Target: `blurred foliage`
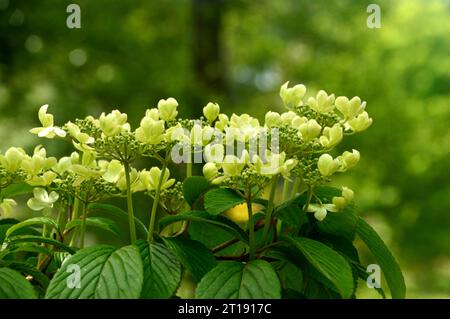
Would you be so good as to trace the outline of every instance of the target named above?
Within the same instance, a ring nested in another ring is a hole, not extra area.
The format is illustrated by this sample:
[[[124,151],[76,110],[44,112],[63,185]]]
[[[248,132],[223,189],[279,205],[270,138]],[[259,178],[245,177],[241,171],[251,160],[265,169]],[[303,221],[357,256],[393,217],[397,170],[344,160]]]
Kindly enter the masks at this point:
[[[410,297],[450,296],[450,192],[449,173],[450,130],[450,2],[446,0],[380,0],[382,28],[370,30],[366,25],[368,1],[287,0],[283,1],[218,0],[126,1],[74,1],[0,0],[0,146],[2,150],[11,145],[28,147],[37,140],[26,131],[37,124],[37,110],[43,104],[49,103],[58,123],[116,108],[128,113],[132,124],[137,125],[146,108],[155,106],[159,99],[172,96],[178,99],[182,116],[199,116],[203,106],[211,99],[220,103],[225,112],[256,113],[261,119],[268,110],[282,111],[278,95],[278,87],[286,81],[306,84],[308,88],[323,88],[338,95],[359,95],[367,102],[374,124],[369,132],[347,142],[358,146],[363,156],[359,166],[347,177],[339,182],[355,189],[360,210],[384,234],[406,271]],[[81,29],[66,28],[66,5],[76,2],[81,8]],[[69,145],[53,143],[49,151],[55,156],[68,152]]]

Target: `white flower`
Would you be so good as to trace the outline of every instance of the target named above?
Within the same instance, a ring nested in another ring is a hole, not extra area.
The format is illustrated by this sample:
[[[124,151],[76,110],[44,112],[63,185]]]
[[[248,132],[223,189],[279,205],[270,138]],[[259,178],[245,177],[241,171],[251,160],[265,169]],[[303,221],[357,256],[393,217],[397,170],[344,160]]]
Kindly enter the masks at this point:
[[[159,184],[159,180],[162,172],[160,168],[156,167],[152,167],[149,171],[143,170],[140,174],[140,180],[143,185],[148,191],[155,190],[156,190]],[[164,174],[161,186],[161,190],[171,187],[175,182],[175,179],[169,179],[170,175],[170,171],[166,168]]]
[[[211,123],[217,118],[220,112],[220,108],[218,104],[216,103],[209,102],[203,109],[203,113],[206,119]]]
[[[318,220],[320,221],[324,220],[327,215],[327,212],[338,212],[338,211],[337,207],[333,204],[309,204],[306,210],[307,212],[311,212],[314,213],[314,217]]]
[[[316,98],[311,97],[308,99],[308,103],[309,107],[318,113],[327,113],[333,111],[335,98],[334,94],[328,95],[324,90],[320,90],[317,95]]]
[[[136,129],[135,134],[137,140],[143,143],[150,144],[157,144],[164,140],[164,133],[165,129],[163,120],[155,120],[151,117],[144,116],[140,123],[140,127]]]
[[[27,203],[28,207],[32,209],[33,210],[37,211],[41,210],[45,208],[52,208],[54,203],[58,200],[59,196],[55,191],[52,191],[49,195],[46,190],[42,188],[34,188],[33,192],[34,196],[34,197],[29,199]]]
[[[37,127],[30,130],[31,133],[36,134],[40,137],[53,138],[57,135],[57,136],[64,137],[66,136],[66,132],[60,128],[54,125],[54,119],[52,114],[47,114],[48,104],[41,106],[38,112],[38,116],[41,123],[43,127]]]
[[[178,105],[178,102],[173,98],[171,97],[166,100],[162,99],[158,102],[158,108],[160,115],[161,119],[165,121],[169,121],[175,119],[178,113],[177,109]]]
[[[17,206],[17,204],[14,199],[6,198],[2,200],[2,201],[0,204],[0,208],[3,213],[4,216],[11,216],[13,210],[13,206]]]
[[[345,96],[341,96],[336,98],[335,103],[337,109],[343,114],[345,118],[349,119],[354,117],[363,112],[365,108],[366,104],[366,102],[361,102],[361,100],[358,96],[354,97],[350,100],[346,97]]]
[[[252,165],[257,173],[266,176],[271,176],[275,175],[280,174],[287,178],[289,176],[289,172],[297,165],[298,161],[293,159],[286,160],[286,156],[285,152],[279,153],[273,153],[267,150],[264,161],[257,155],[254,155],[252,159],[253,165]]]
[[[364,111],[356,117],[349,120],[345,123],[347,128],[349,128],[355,132],[360,132],[365,130],[371,125],[373,121],[372,118],[369,118],[368,113]]]
[[[27,156],[26,152],[21,148],[11,147],[5,152],[4,156],[0,154],[0,165],[4,168],[9,172],[14,172],[18,170],[22,162]]]
[[[342,127],[338,124],[336,124],[332,127],[325,127],[323,131],[323,135],[319,138],[320,143],[325,147],[328,148],[332,147],[336,145],[342,140],[343,136],[343,131]]]
[[[287,108],[292,108],[297,106],[302,105],[302,99],[306,92],[306,87],[302,84],[296,85],[292,88],[288,88],[288,86],[289,82],[287,82],[281,86],[280,91],[280,96],[282,99],[284,103]]]
[[[129,131],[130,129],[129,123],[127,123],[127,114],[121,112],[117,110],[113,110],[112,112],[106,115],[103,111],[99,118],[99,122],[100,128],[105,136],[114,136],[124,131]]]
[[[310,141],[314,139],[319,135],[321,130],[321,126],[318,124],[316,120],[312,119],[307,122],[300,125],[298,129],[301,136],[305,142],[306,142]]]
[[[338,169],[340,165],[340,161],[337,159],[333,159],[331,155],[327,154],[322,154],[319,159],[317,165],[320,173],[324,176],[329,176],[336,172]]]

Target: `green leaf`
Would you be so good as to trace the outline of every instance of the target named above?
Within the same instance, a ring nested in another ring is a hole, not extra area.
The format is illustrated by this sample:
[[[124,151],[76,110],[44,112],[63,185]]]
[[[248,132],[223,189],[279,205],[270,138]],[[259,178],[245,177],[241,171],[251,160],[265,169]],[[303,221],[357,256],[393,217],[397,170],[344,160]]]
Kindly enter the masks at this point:
[[[276,261],[272,263],[272,265],[278,274],[283,288],[286,290],[294,290],[298,292],[302,292],[303,280],[303,274],[301,269],[294,264],[287,261],[283,260],[281,261]]]
[[[326,218],[322,221],[317,223],[320,232],[328,234],[342,236],[351,241],[353,241],[356,233],[357,218],[354,208],[351,206],[347,206],[340,212],[327,214]]]
[[[8,239],[8,245],[14,245],[18,243],[27,242],[34,242],[50,244],[68,252],[71,254],[75,254],[75,250],[68,246],[58,241],[52,239],[39,236],[27,235],[22,235],[20,236],[14,236]]]
[[[301,252],[301,253],[316,270],[333,284],[339,293],[344,298],[350,298],[353,291],[353,277],[351,268],[345,258],[335,251],[324,244],[317,241],[306,238],[298,237],[284,237],[282,238],[292,245]]]
[[[116,223],[112,220],[108,218],[96,217],[87,217],[86,220],[86,224],[87,226],[96,227],[107,231],[110,232],[119,237],[121,236],[121,232],[119,228]],[[82,220],[78,219],[76,220],[70,221],[66,226],[66,230],[70,230],[72,228],[76,227],[80,227],[82,223]]]
[[[20,195],[28,194],[33,192],[34,187],[29,185],[26,183],[19,183],[15,184],[12,184],[2,189],[0,193],[2,198],[8,198]]]
[[[7,267],[28,275],[31,275],[35,281],[45,289],[46,289],[49,283],[49,278],[36,268],[28,263],[22,262],[16,262],[12,261],[14,262],[0,262],[0,265],[4,263]]]
[[[128,213],[114,205],[98,203],[94,203],[89,205],[89,211],[91,212],[91,216],[98,213],[102,212],[115,217],[119,219],[128,224]],[[136,216],[134,219],[138,235],[140,235],[140,238],[147,238],[148,231],[146,227]]]
[[[372,227],[362,219],[358,218],[356,231],[358,235],[371,251],[383,272],[387,283],[391,292],[392,298],[405,298],[406,288],[403,275],[399,266],[396,260],[383,241]]]
[[[75,299],[134,298],[138,298],[141,291],[143,279],[143,265],[137,248],[133,246],[126,246],[117,250],[111,246],[99,245],[80,250],[68,259],[57,272],[51,281],[45,297],[48,299]],[[74,265],[78,266],[81,272],[80,277],[79,288],[75,285],[76,273],[72,267]],[[68,283],[73,283],[74,287],[72,288]]]
[[[281,205],[276,208],[274,213],[279,219],[298,230],[306,223],[308,222],[308,218],[306,213],[300,209],[300,207],[296,203],[288,202]]]
[[[0,299],[36,299],[36,294],[32,285],[19,273],[11,269],[3,267],[5,268],[0,268]]]
[[[270,264],[263,260],[254,260],[244,264],[240,262],[229,261],[221,263],[205,275],[198,285],[196,291],[196,298],[203,299],[269,299],[277,299],[281,297],[281,288],[279,280],[276,273]]]
[[[167,247],[173,251],[183,265],[192,275],[198,283],[204,275],[217,265],[216,259],[206,246],[199,242],[188,238],[179,236],[175,238],[162,238]]]
[[[183,195],[185,200],[191,206],[195,204],[199,198],[205,194],[209,189],[213,187],[205,177],[201,176],[193,176],[185,179],[182,186]]]
[[[205,201],[204,205],[207,212],[213,215],[217,215],[237,205],[245,202],[245,199],[234,191],[230,189],[226,188],[217,188],[213,189],[206,193],[205,197]]]
[[[6,237],[8,237],[14,232],[19,229],[26,227],[37,225],[45,225],[57,230],[59,234],[59,227],[56,221],[51,218],[47,217],[34,217],[21,222],[14,225],[9,228],[6,233]]]
[[[183,213],[162,218],[159,222],[160,226],[160,229],[162,229],[166,226],[172,223],[185,220],[201,222],[212,224],[217,226],[225,230],[231,234],[235,237],[240,239],[241,241],[248,242],[248,237],[245,231],[233,222],[227,218],[223,216],[217,215],[218,216],[211,215],[206,212],[202,211],[188,211]]]
[[[149,243],[143,240],[139,240],[134,243],[138,249],[143,263],[144,275],[144,280],[140,297],[146,299],[152,299],[150,298],[161,299],[170,298],[176,290],[181,280],[181,266],[175,255],[163,245],[158,243]]]

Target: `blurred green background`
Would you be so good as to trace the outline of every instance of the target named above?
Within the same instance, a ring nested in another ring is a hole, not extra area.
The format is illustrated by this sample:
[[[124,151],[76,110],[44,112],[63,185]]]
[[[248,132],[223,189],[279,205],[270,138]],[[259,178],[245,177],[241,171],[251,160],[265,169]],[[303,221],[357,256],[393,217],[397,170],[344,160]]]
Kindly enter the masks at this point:
[[[204,105],[211,100],[220,104],[224,113],[251,113],[262,119],[268,110],[283,111],[278,95],[279,86],[286,81],[305,84],[313,95],[319,88],[338,95],[359,96],[368,102],[367,110],[375,122],[368,131],[346,139],[338,151],[356,148],[361,152],[362,159],[357,167],[336,181],[336,185],[344,184],[354,189],[360,213],[380,232],[397,257],[405,273],[409,298],[450,297],[450,129],[450,0],[415,0],[377,1],[381,9],[381,29],[367,28],[367,6],[374,1],[276,0],[183,0],[123,1],[0,0],[0,148],[3,152],[10,146],[23,146],[30,152],[36,143],[45,143],[51,155],[59,156],[70,151],[70,145],[39,140],[27,131],[37,125],[37,109],[47,102],[59,125],[68,120],[117,108],[129,114],[131,124],[136,126],[147,108],[154,107],[160,98],[174,97],[179,101],[181,117],[199,116]],[[81,6],[81,29],[66,28],[66,8],[71,2]],[[377,296],[371,291],[363,289],[361,297]]]

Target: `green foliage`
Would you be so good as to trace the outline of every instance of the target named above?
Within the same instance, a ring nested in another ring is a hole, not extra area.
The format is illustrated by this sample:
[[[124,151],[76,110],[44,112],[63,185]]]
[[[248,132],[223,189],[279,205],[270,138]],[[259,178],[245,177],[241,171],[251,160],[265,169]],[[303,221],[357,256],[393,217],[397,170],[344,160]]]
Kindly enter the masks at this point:
[[[17,272],[11,269],[4,267],[0,268],[0,299],[32,299],[36,298],[36,294],[34,290],[32,285],[23,277]]]
[[[209,272],[200,282],[196,290],[196,298],[205,299],[205,298],[218,299],[261,299],[272,298],[276,299],[280,298],[281,289],[278,277],[271,265],[267,262],[262,260],[256,260],[245,264],[237,262],[222,262]]]
[[[204,205],[207,212],[213,215],[217,215],[237,205],[241,204],[245,202],[245,200],[233,190],[226,188],[219,188],[208,191],[205,196],[205,201]]]

